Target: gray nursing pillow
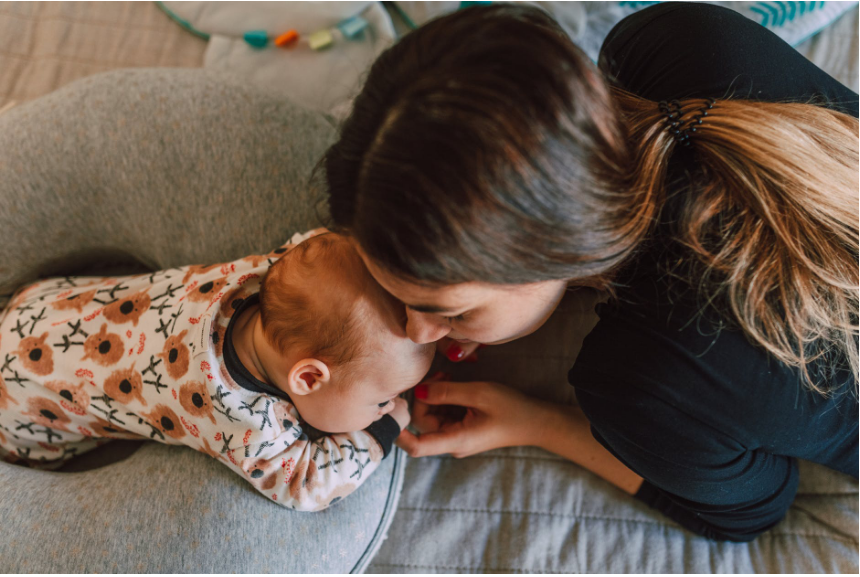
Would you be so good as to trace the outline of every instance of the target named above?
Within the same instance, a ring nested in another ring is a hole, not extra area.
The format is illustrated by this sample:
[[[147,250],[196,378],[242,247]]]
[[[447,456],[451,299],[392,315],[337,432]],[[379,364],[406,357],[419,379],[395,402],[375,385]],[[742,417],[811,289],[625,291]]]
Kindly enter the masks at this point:
[[[226,261],[281,245],[293,232],[319,226],[320,193],[307,184],[314,166],[336,136],[333,126],[320,114],[303,110],[278,97],[252,90],[202,70],[172,69],[118,70],[80,80],[52,94],[0,113],[0,295],[11,293],[18,286],[39,276],[103,270],[106,265],[123,265],[125,270],[166,268],[186,264]]]

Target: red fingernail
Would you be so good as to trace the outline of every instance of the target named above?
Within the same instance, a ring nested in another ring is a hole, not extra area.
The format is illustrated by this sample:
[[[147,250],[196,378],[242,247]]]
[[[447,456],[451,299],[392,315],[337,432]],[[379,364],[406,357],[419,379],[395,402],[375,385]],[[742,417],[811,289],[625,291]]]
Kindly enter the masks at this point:
[[[416,386],[414,392],[415,398],[420,399],[426,399],[428,395],[428,386],[423,383]]]
[[[452,344],[445,353],[448,359],[454,362],[461,361],[465,353],[460,346],[456,344]]]

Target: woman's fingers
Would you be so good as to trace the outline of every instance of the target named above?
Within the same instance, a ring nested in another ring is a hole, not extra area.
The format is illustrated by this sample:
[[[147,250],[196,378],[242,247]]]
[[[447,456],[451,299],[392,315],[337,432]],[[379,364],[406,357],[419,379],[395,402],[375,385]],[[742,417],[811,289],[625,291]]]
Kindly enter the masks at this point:
[[[430,405],[458,405],[466,407],[482,408],[487,404],[486,393],[486,388],[483,383],[440,381],[423,383],[415,387],[415,399]]]
[[[440,414],[437,407],[415,400],[412,405],[412,426],[421,433],[437,431],[446,419],[444,414]],[[442,371],[438,371],[425,379],[425,383],[443,380],[449,380],[451,375]]]
[[[406,430],[402,431],[396,442],[397,446],[404,450],[412,457],[419,457],[459,452],[463,449],[465,437],[461,427],[456,427],[455,429],[423,434],[417,436]]]
[[[533,444],[534,435],[531,431],[545,422],[546,415],[543,411],[543,404],[509,387],[493,382],[466,382],[437,381],[416,386],[414,410],[420,414],[425,426],[419,429],[421,435],[402,434],[397,444],[414,457],[448,453],[458,458],[497,448],[527,444]]]
[[[473,362],[477,361],[476,351],[484,345],[474,342],[466,343],[462,343],[446,337],[444,337],[437,342],[437,351],[440,352],[452,362],[458,362],[466,360]]]
[[[479,347],[479,343],[461,343],[453,341],[445,351],[445,355],[451,362],[459,362],[471,357]],[[478,360],[476,356],[474,360]]]
[[[421,433],[437,431],[441,425],[441,421],[438,415],[432,411],[433,406],[416,400],[412,406],[412,417],[411,426]]]

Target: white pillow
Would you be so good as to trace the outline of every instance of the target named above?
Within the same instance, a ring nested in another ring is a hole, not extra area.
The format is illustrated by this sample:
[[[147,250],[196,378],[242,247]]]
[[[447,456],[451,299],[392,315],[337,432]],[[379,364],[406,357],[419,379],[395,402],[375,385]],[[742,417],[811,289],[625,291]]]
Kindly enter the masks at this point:
[[[228,2],[159,2],[159,6],[181,25],[192,32],[209,39],[209,46],[204,57],[204,68],[231,73],[244,79],[250,84],[274,90],[306,108],[339,116],[337,106],[351,101],[359,90],[361,75],[384,49],[393,44],[396,38],[390,18],[380,2]],[[343,21],[356,16],[363,18],[369,23],[361,35],[353,39],[346,38],[336,26]],[[308,36],[320,30],[330,31],[333,43],[323,50],[313,50],[308,43]],[[242,38],[249,31],[265,31],[269,36],[269,44],[262,48],[253,47]],[[275,46],[274,39],[289,30],[297,30],[300,39],[285,49]]]

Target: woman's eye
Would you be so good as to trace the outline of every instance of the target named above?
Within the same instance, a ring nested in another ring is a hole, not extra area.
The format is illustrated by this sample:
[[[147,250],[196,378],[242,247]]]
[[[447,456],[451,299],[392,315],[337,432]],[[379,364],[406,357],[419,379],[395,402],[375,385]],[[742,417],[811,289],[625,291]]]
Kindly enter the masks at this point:
[[[465,313],[462,314],[454,316],[443,316],[443,317],[446,321],[455,322],[460,322],[464,320],[465,320]]]
[[[380,403],[379,402],[378,407],[381,408],[385,407],[391,401],[386,401],[382,403]]]

